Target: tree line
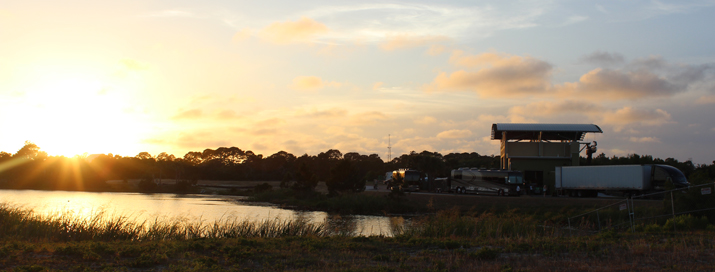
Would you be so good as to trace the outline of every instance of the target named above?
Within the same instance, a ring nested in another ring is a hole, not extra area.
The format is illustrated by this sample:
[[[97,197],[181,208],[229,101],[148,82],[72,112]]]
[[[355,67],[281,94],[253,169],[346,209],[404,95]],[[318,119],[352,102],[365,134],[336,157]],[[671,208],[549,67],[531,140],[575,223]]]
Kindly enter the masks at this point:
[[[451,170],[462,167],[475,167],[491,169],[499,169],[499,156],[481,155],[475,152],[442,154],[428,151],[406,153],[385,163],[377,154],[366,155],[355,152],[344,153],[334,148],[315,155],[304,154],[299,156],[283,151],[265,157],[250,150],[243,150],[237,147],[222,147],[188,152],[182,158],[163,152],[155,156],[143,151],[133,157],[105,154],[69,158],[62,156],[49,156],[35,144],[29,141],[14,154],[0,151],[0,188],[63,190],[105,190],[107,180],[121,180],[140,179],[144,180],[173,179],[179,181],[194,182],[200,180],[247,181],[282,181],[286,187],[308,190],[323,181],[331,191],[358,191],[364,188],[365,182],[383,178],[386,172],[402,168],[416,169],[425,173],[431,178],[448,176]],[[608,157],[602,153],[593,159],[592,164],[667,164],[678,168],[689,177],[699,180],[711,180],[715,178],[715,162],[711,165],[694,165],[691,161],[681,162],[673,158],[661,159],[635,154],[623,157]]]

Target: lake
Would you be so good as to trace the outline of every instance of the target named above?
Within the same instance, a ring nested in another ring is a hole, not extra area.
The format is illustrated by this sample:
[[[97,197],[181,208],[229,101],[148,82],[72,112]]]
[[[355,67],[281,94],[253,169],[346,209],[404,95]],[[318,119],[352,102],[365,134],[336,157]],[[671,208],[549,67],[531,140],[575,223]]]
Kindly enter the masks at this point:
[[[132,193],[55,191],[23,190],[0,190],[0,203],[5,203],[31,209],[37,214],[50,216],[59,215],[69,215],[81,218],[90,218],[100,213],[110,216],[127,216],[138,222],[160,220],[187,220],[191,222],[212,223],[218,221],[228,221],[233,220],[259,222],[269,220],[305,220],[312,223],[326,223],[331,226],[339,226],[349,231],[356,236],[370,236],[375,235],[392,236],[391,222],[404,222],[400,217],[353,215],[332,215],[325,212],[311,211],[298,211],[280,208],[267,203],[255,203],[241,202],[244,197],[232,196],[203,195],[150,194]]]

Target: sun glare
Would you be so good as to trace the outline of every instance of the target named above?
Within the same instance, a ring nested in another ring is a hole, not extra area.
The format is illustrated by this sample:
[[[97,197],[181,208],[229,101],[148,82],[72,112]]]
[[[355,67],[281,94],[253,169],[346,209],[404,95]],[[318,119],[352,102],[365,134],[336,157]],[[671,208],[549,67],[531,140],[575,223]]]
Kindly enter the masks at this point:
[[[61,155],[70,157],[85,153],[118,153],[131,148],[137,142],[138,132],[134,127],[137,123],[132,115],[126,112],[126,108],[130,106],[123,90],[106,79],[91,76],[75,74],[63,74],[46,78],[40,81],[28,90],[25,102],[28,109],[27,115],[29,122],[24,124],[26,129],[32,131],[32,140],[50,155]]]

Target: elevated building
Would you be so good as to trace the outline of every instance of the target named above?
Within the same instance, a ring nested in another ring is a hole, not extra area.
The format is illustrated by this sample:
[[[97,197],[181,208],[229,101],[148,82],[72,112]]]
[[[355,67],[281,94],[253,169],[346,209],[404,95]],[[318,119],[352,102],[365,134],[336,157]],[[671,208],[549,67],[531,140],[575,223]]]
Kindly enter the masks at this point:
[[[581,146],[587,147],[594,153],[595,144],[587,143],[581,143],[586,133],[600,133],[604,132],[597,125],[591,124],[532,124],[498,123],[492,125],[491,140],[501,140],[500,168],[507,170],[518,170],[523,172],[525,182],[541,186],[546,185],[550,188],[554,188],[555,175],[554,170],[556,166],[575,166],[579,165]]]

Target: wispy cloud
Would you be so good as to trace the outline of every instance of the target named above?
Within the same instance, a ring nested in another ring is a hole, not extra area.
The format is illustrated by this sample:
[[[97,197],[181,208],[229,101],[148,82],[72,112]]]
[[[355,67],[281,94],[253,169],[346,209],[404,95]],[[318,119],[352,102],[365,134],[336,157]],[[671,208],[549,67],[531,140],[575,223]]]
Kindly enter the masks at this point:
[[[641,143],[660,143],[661,141],[656,137],[630,137],[629,140],[630,142]]]
[[[450,40],[445,36],[421,36],[399,35],[395,35],[393,36],[388,36],[385,42],[380,45],[380,48],[384,50],[389,51],[400,49],[418,47],[429,46],[443,42]]]
[[[192,119],[196,119],[202,117],[203,113],[200,109],[193,109],[189,110],[185,110],[180,112],[176,115],[171,118],[175,120]]]
[[[261,38],[271,42],[280,44],[299,43],[306,43],[313,42],[316,37],[329,32],[329,28],[325,25],[310,18],[306,17],[302,17],[296,21],[290,21],[276,22],[272,23],[260,31],[258,34]]]
[[[365,112],[356,114],[350,117],[350,124],[359,126],[372,125],[376,124],[377,122],[389,119],[388,115],[381,112],[375,111],[371,111],[369,112]]]
[[[194,13],[190,11],[179,9],[171,9],[169,10],[164,10],[146,14],[142,16],[145,17],[180,17],[193,18],[197,18],[198,16]]]
[[[613,125],[618,132],[629,125],[634,124],[653,126],[660,125],[671,122],[671,116],[667,111],[660,109],[656,109],[652,110],[648,109],[637,109],[630,107],[626,107],[613,111],[605,112],[602,117],[601,122],[606,124]]]
[[[473,133],[469,130],[465,129],[461,130],[454,129],[452,130],[444,131],[439,133],[436,137],[440,139],[455,139],[471,137]]]
[[[417,119],[416,118],[413,122],[416,124],[421,125],[429,125],[433,124],[437,122],[437,120],[435,117],[429,116],[424,116],[424,117]]]
[[[293,83],[290,87],[296,90],[306,92],[315,92],[326,87],[340,87],[342,84],[338,82],[333,82],[323,81],[320,77],[314,76],[300,76],[293,79]]]
[[[306,112],[304,111],[299,111],[298,115],[306,116],[311,118],[328,119],[335,118],[346,117],[348,113],[346,109],[338,108],[335,107],[333,108],[323,110],[319,110],[313,109]]]

